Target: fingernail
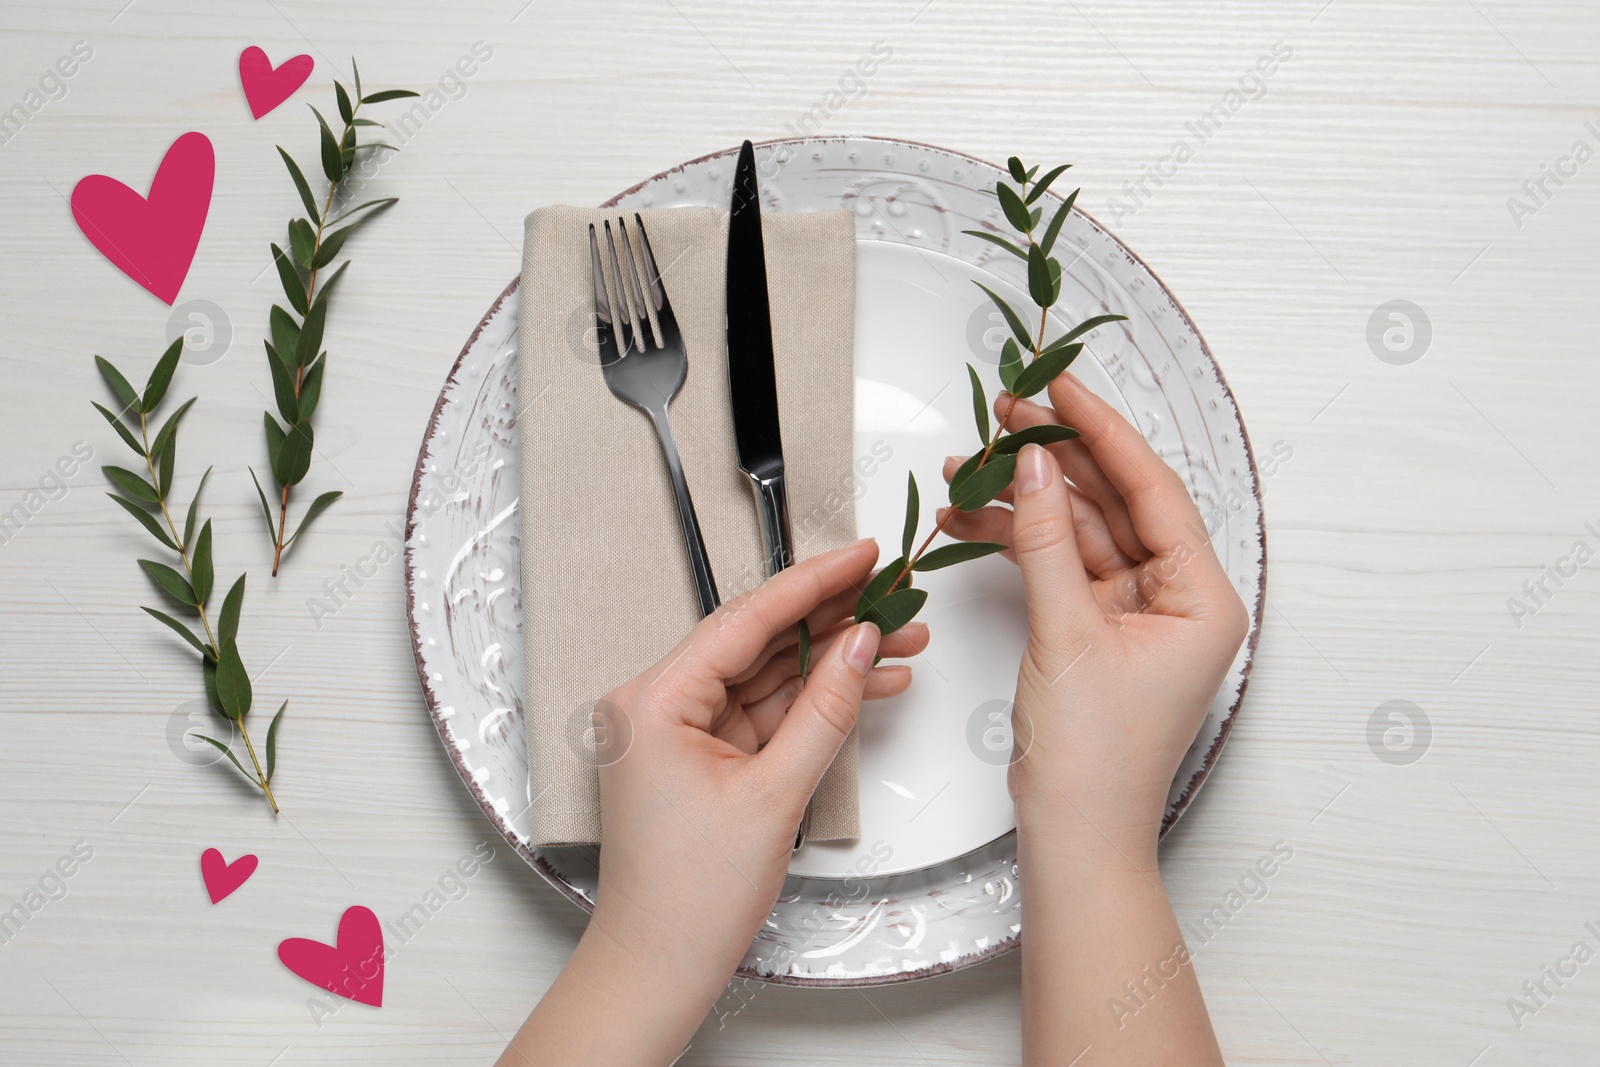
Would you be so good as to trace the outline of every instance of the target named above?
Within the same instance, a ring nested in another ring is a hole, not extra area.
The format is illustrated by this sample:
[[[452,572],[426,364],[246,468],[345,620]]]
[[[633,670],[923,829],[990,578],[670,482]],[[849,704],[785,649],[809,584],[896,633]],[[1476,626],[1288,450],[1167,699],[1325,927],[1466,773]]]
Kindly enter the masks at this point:
[[[1023,448],[1018,458],[1015,479],[1016,490],[1019,495],[1026,495],[1041,490],[1048,484],[1049,476],[1045,450],[1037,444],[1029,444]]]
[[[942,506],[936,509],[936,523],[943,523],[951,510],[948,506]]]
[[[881,635],[876,625],[866,622],[855,627],[847,637],[843,653],[844,660],[856,673],[864,675],[870,669],[879,644]]]
[[[948,455],[945,460],[946,464],[954,463],[958,465],[965,462],[970,457],[966,455]]]

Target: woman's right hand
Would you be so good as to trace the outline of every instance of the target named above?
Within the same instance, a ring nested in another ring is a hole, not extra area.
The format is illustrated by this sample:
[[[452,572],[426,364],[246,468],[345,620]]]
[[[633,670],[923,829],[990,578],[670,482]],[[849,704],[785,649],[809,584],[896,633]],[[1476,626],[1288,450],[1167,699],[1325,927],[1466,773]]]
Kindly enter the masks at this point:
[[[1157,456],[1137,430],[1075,378],[1063,373],[1049,388],[1050,407],[1001,394],[994,408],[1012,430],[1048,423],[1074,426],[1083,436],[1045,448],[1029,444],[1019,455],[1013,491],[1000,498],[1014,508],[994,506],[950,516],[945,530],[958,538],[1004,542],[1021,569],[1027,593],[1030,636],[1019,674],[1014,713],[1015,755],[1010,778],[1020,826],[1039,825],[1112,846],[1137,863],[1152,862],[1170,784],[1249,629],[1249,616],[1212,549],[1205,525],[1181,478]],[[960,463],[953,457],[944,471],[948,479]]]

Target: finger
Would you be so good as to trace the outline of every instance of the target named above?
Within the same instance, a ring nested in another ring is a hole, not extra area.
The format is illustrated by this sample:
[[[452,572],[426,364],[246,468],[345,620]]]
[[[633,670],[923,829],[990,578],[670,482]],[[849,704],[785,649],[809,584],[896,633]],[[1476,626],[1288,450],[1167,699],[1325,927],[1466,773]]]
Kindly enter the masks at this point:
[[[799,620],[833,597],[864,584],[878,555],[877,544],[869,538],[793,565],[747,593],[722,605],[718,610],[701,621],[653,673],[660,680],[683,677],[712,678],[722,681],[735,678],[752,666],[775,638],[796,626]]]
[[[806,616],[806,622],[814,641],[822,634],[826,633],[852,617],[859,595],[859,590],[853,586],[825,601]],[[798,644],[798,626],[786,629],[775,637],[749,667],[738,676],[728,680],[733,683],[743,682],[752,677],[764,668],[765,664],[780,654],[796,648]]]
[[[959,540],[968,541],[993,542],[1008,546],[1003,555],[1015,563],[1016,559],[1014,552],[1010,549],[1013,513],[1010,509],[999,507],[984,507],[971,512],[952,511],[949,507],[941,507],[936,514],[936,521],[943,524],[943,532]]]
[[[1071,499],[1059,465],[1051,454],[1039,445],[1025,445],[1018,457],[1016,473],[1017,502],[1014,511],[1012,543],[1026,587],[1030,632],[1058,652],[1073,644],[1094,625],[1105,620],[1092,591],[1076,541]]]
[[[765,744],[776,731],[803,689],[802,681],[796,676],[787,680],[774,692],[744,707],[745,715],[753,730],[758,744]],[[874,667],[867,676],[862,699],[868,701],[887,699],[901,694],[909,687],[913,678],[912,669],[904,665]]]
[[[1100,506],[1069,484],[1068,488],[1079,549],[1087,570],[1097,578],[1106,578],[1137,563],[1125,554],[1112,535]],[[945,522],[945,532],[964,540],[988,541],[1010,545],[1011,512],[1002,508],[987,508],[971,513],[956,512],[946,520],[947,507],[939,510],[939,521]],[[1014,502],[1013,488],[1009,487],[995,499],[1007,503]],[[969,521],[968,515],[983,516],[977,522]],[[953,472],[953,466],[947,465],[947,479]],[[1015,560],[1014,553],[1006,552],[1007,557]]]
[[[880,642],[878,627],[869,622],[854,626],[835,642],[812,672],[804,688],[758,758],[762,773],[770,776],[778,786],[791,796],[809,797],[857,721],[869,671]]]
[[[792,679],[798,679],[800,673],[798,656],[791,644],[743,680],[728,685],[733,698],[748,707],[771,694]],[[914,621],[882,639],[878,654],[882,658],[903,658],[918,655],[927,648],[930,636],[926,623]],[[814,636],[811,655],[813,662],[817,661],[848,626],[843,624],[837,628]],[[798,692],[798,686],[789,697],[791,701]]]
[[[1121,551],[1132,559],[1141,560],[1149,557],[1150,551],[1140,540],[1123,500],[1116,488],[1101,470],[1084,441],[1080,438],[1051,444],[1049,449],[1067,476],[1080,491],[1094,501],[1105,516],[1107,524]],[[1002,393],[995,400],[996,413],[1003,416],[1009,406],[1010,414],[1006,419],[1006,427],[1013,431],[1036,425],[1074,425],[1060,416],[1059,412],[1026,399],[1018,399],[1013,403],[1009,394]]]

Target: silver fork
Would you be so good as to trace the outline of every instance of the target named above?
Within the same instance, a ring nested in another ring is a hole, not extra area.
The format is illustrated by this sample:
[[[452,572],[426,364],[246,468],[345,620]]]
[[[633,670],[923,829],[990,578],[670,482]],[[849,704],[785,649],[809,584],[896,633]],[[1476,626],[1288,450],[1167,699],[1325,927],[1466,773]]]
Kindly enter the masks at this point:
[[[601,368],[608,388],[619,399],[645,412],[655,427],[672,484],[680,522],[702,616],[711,614],[719,604],[719,597],[668,416],[668,408],[686,380],[687,353],[659,273],[641,217],[635,214],[641,252],[637,258],[622,217],[617,220],[628,271],[622,271],[609,219],[604,224],[612,274],[617,283],[616,315],[608,295],[596,228],[589,225],[595,297],[595,312]],[[653,329],[644,298],[646,290],[659,328]],[[644,271],[642,286],[638,260],[642,258]]]

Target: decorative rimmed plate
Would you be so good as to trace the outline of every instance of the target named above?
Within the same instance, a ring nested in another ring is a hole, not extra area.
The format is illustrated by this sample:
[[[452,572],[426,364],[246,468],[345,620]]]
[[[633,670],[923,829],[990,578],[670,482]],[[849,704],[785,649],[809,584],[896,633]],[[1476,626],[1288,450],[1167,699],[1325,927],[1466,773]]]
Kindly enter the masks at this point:
[[[744,977],[799,985],[871,985],[915,979],[971,965],[1016,947],[1020,928],[1014,825],[1003,779],[1010,743],[1005,714],[1024,633],[1020,585],[1007,562],[995,557],[928,576],[931,647],[914,665],[918,680],[906,696],[870,707],[861,727],[862,836],[859,842],[803,848],[768,922],[740,968]],[[969,448],[973,435],[964,363],[974,362],[996,390],[1000,321],[971,281],[977,279],[1027,305],[1025,270],[1017,259],[961,230],[1005,228],[991,190],[1000,168],[951,151],[885,138],[773,141],[757,149],[766,210],[853,210],[857,218],[856,442],[857,527],[890,545],[898,538],[906,469],[919,471],[928,497],[945,453]],[[429,424],[415,474],[407,519],[406,582],[411,634],[422,687],[441,740],[474,798],[511,846],[573,902],[592,908],[599,849],[528,847],[529,782],[520,707],[523,680],[519,562],[516,360],[517,281],[513,280],[482,319],[452,369]],[[1065,273],[1060,313],[1066,324],[1109,311],[1129,319],[1093,333],[1073,372],[1135,421],[1159,454],[1183,475],[1208,522],[1214,546],[1252,615],[1252,628],[1169,791],[1166,827],[1182,814],[1214,764],[1242,700],[1255,648],[1265,587],[1265,538],[1255,462],[1234,399],[1187,314],[1143,262],[1086,214],[1075,210],[1057,242]],[[727,205],[734,149],[653,177],[607,203],[622,209]]]

